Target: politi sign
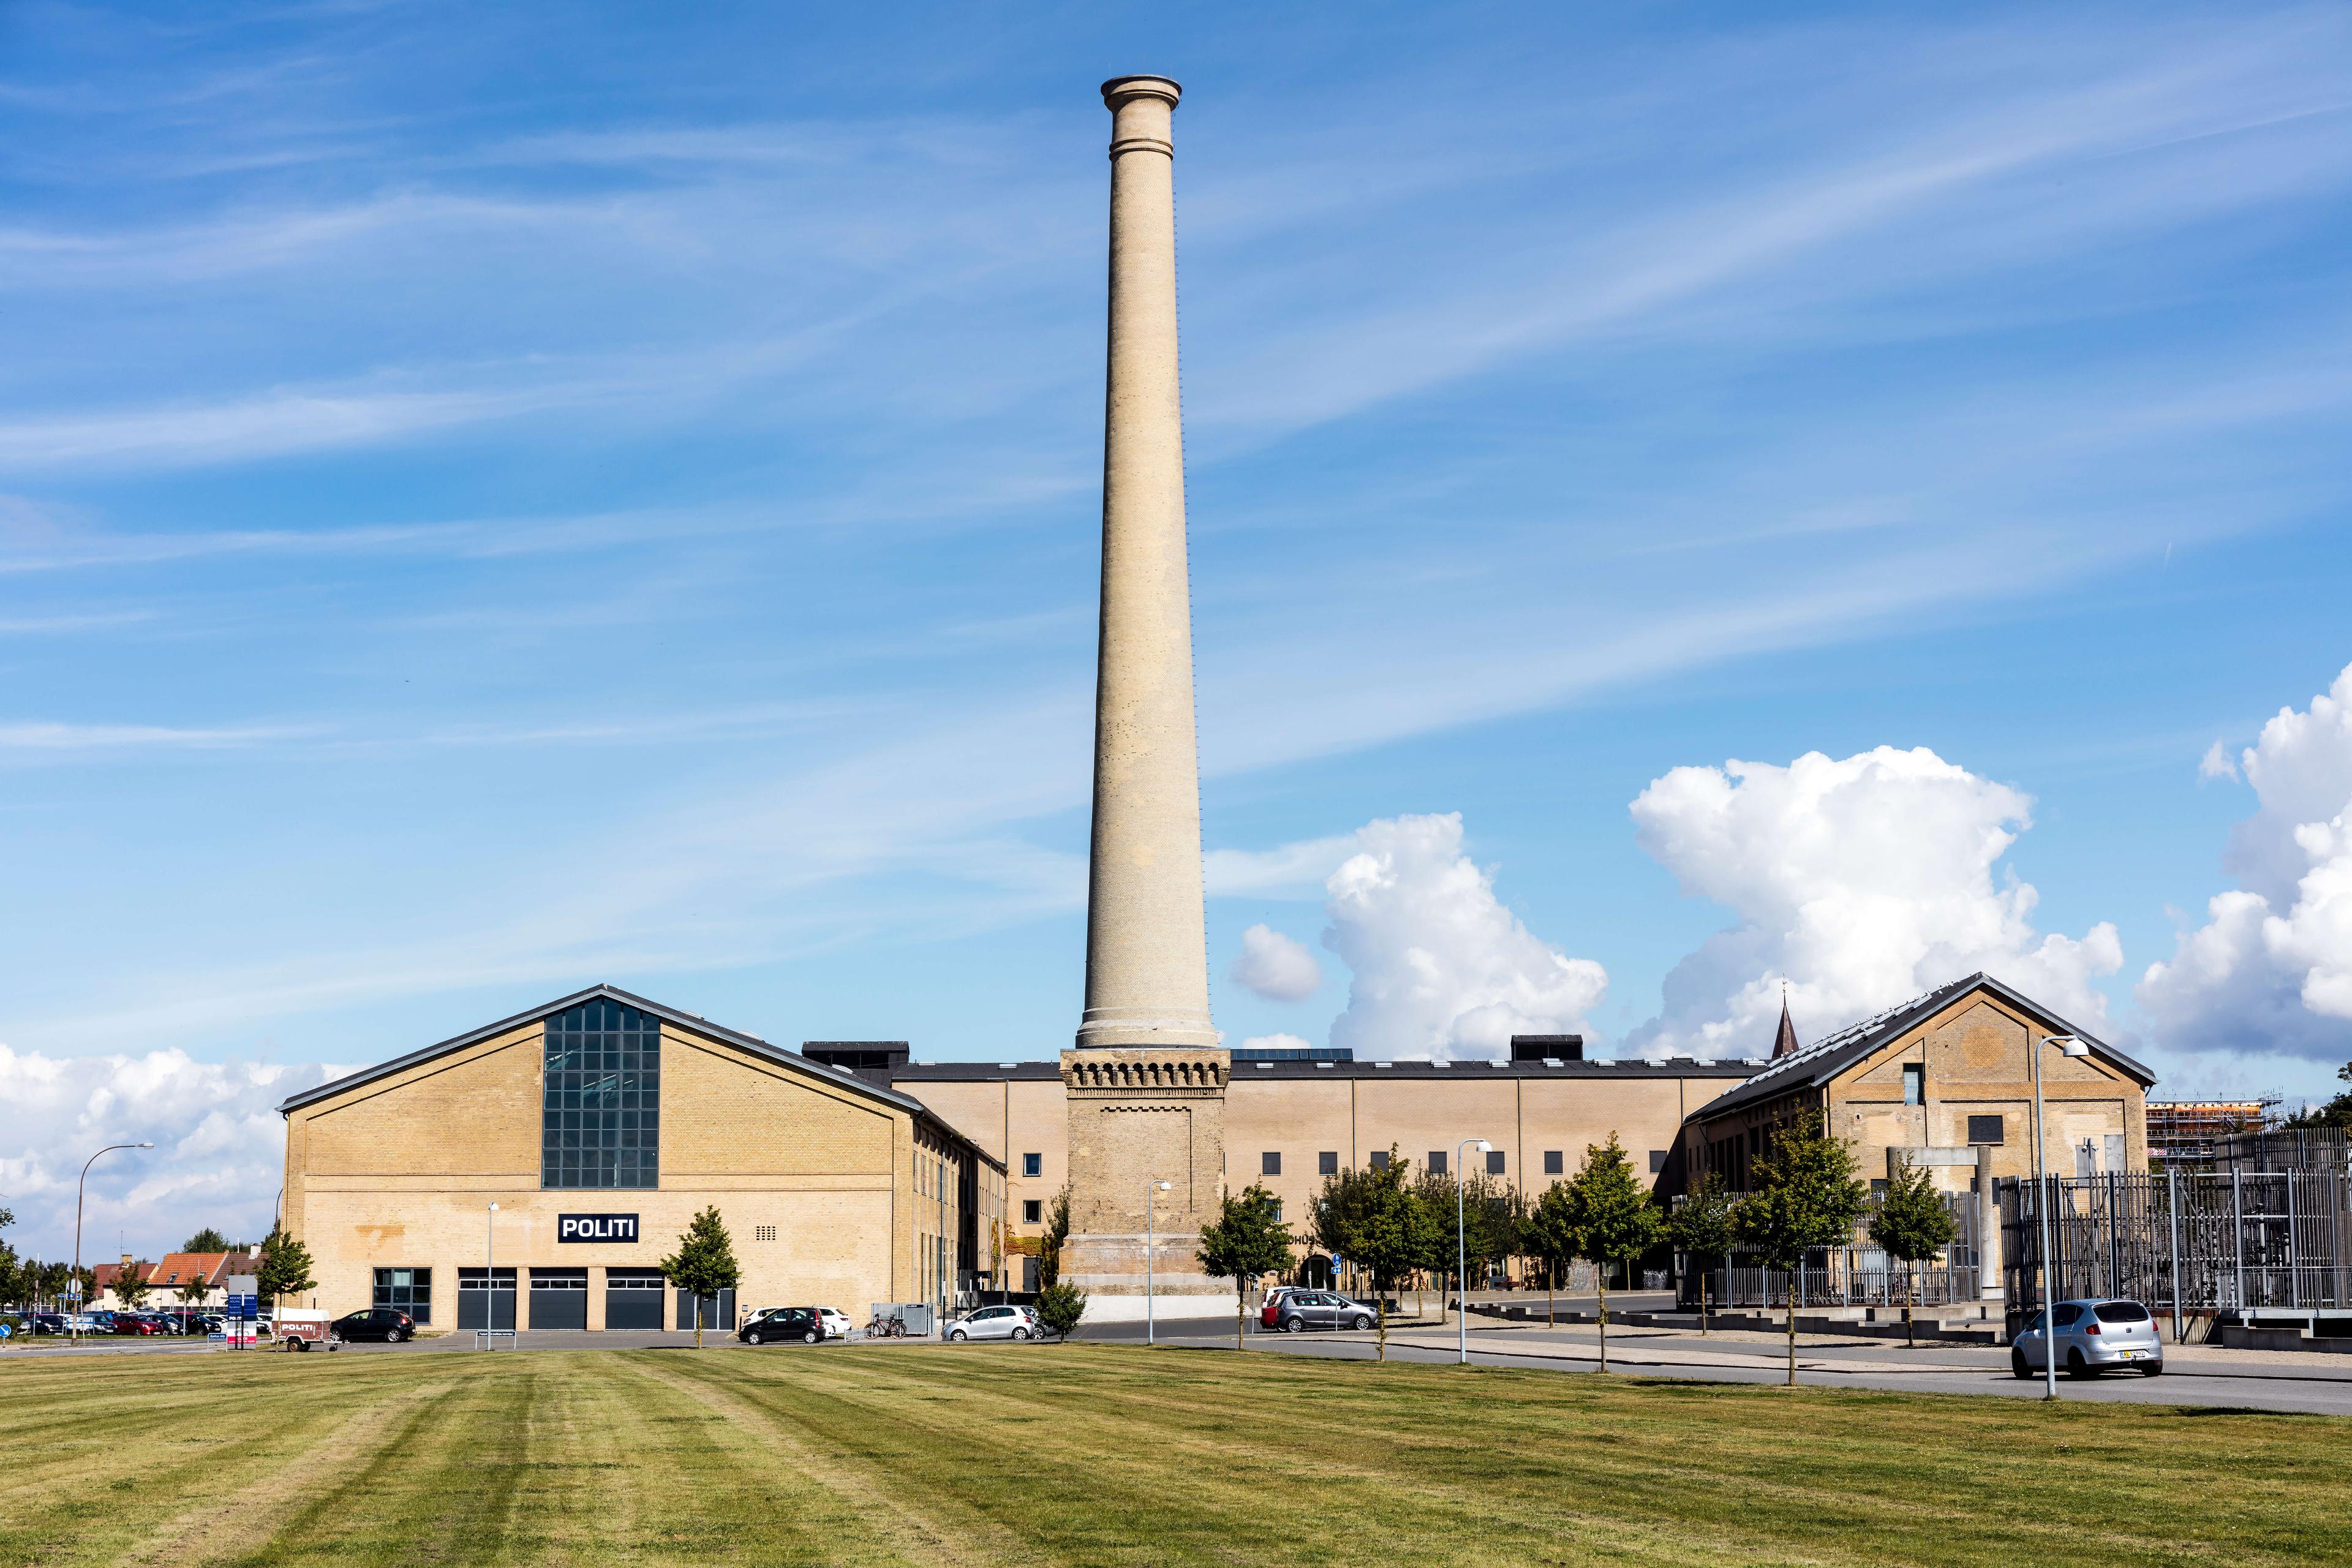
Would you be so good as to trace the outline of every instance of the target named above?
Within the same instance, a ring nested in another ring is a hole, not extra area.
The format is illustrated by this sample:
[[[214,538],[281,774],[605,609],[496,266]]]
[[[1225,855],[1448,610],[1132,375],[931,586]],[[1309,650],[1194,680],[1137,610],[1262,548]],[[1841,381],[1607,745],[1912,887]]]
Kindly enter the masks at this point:
[[[559,1243],[635,1243],[638,1239],[638,1215],[635,1214],[559,1214],[557,1239]]]

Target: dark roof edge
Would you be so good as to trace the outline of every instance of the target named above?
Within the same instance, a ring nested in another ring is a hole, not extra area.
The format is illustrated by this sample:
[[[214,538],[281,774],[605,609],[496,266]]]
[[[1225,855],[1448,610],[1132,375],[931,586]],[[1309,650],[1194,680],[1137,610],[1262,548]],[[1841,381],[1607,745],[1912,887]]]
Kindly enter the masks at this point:
[[[2053,1028],[2052,1033],[2077,1037],[2092,1048],[2092,1052],[2137,1079],[2144,1089],[2157,1081],[2157,1075],[2145,1065],[1987,973],[1980,972],[1928,991],[1885,1020],[1876,1030],[1822,1057],[1804,1072],[1758,1083],[1753,1079],[1688,1112],[1684,1119],[1686,1124],[1798,1089],[1818,1089],[1889,1039],[1979,989],[1990,991]]]
[[[970,1145],[980,1158],[1003,1170],[1004,1165],[912,1097],[808,1058],[764,1040],[605,984],[600,984],[513,1016],[289,1096],[276,1107],[280,1115],[534,1023],[593,999],[611,999],[650,1014],[668,1024],[741,1048],[772,1062],[801,1070],[821,1080],[908,1111],[959,1142]]]

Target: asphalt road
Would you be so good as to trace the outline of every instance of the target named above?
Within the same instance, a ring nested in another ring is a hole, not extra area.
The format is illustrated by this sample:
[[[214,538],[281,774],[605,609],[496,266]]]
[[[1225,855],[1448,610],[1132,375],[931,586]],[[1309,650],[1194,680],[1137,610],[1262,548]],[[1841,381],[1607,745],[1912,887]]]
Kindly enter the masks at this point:
[[[2060,1397],[2074,1400],[2231,1407],[2297,1414],[2352,1415],[2352,1358],[2168,1345],[2167,1372],[2158,1379],[2116,1373],[2091,1380],[2059,1379]],[[2006,1348],[1873,1342],[1799,1336],[1799,1381],[1812,1385],[2039,1399],[2043,1383],[2012,1378]],[[1624,1374],[1705,1381],[1774,1384],[1785,1379],[1785,1342],[1775,1334],[1617,1328],[1609,1334],[1611,1370]],[[1594,1328],[1505,1324],[1474,1319],[1468,1334],[1473,1364],[1580,1373],[1598,1371],[1599,1339]],[[1352,1333],[1273,1334],[1252,1331],[1244,1341],[1249,1352],[1364,1360],[1376,1355],[1374,1335]],[[690,1333],[525,1331],[517,1338],[520,1350],[692,1348]],[[64,1355],[159,1355],[217,1353],[205,1341],[148,1339],[87,1342],[78,1350],[60,1345],[0,1354],[0,1365]],[[1415,1323],[1391,1328],[1388,1352],[1392,1359],[1443,1364],[1457,1360],[1455,1328]],[[707,1333],[710,1349],[768,1355],[882,1353],[922,1340],[852,1345],[743,1347],[730,1334]],[[1160,1344],[1231,1351],[1231,1323],[1193,1320],[1157,1325]],[[470,1352],[471,1333],[449,1333],[398,1346],[350,1345],[339,1354]],[[1097,1324],[1080,1331],[1082,1339],[1140,1344],[1146,1327],[1139,1324]],[[978,1343],[966,1353],[1052,1353],[1049,1346]]]

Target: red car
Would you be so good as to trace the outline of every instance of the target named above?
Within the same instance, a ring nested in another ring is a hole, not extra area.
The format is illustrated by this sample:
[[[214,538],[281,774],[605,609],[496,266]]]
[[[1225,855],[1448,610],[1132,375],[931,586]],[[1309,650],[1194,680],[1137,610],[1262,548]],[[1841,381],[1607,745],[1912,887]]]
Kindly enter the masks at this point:
[[[113,1332],[119,1335],[124,1334],[148,1336],[167,1334],[172,1331],[170,1326],[162,1319],[149,1315],[131,1313],[116,1313],[113,1321]]]

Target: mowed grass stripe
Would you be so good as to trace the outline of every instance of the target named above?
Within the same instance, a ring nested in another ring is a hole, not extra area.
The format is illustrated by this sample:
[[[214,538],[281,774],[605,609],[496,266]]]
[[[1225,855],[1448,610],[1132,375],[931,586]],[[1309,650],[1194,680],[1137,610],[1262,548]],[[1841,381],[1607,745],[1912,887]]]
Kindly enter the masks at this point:
[[[910,1563],[2123,1563],[2221,1561],[2251,1568],[2352,1558],[2352,1421],[2236,1412],[1771,1388],[1085,1345],[982,1348],[131,1358],[0,1370],[0,1563],[114,1562],[215,1515],[251,1533],[198,1532],[172,1562],[824,1563],[877,1568]]]
[[[220,1532],[210,1514],[253,1489],[278,1486],[308,1452],[337,1444],[383,1405],[413,1401],[419,1394],[414,1378],[335,1380],[334,1397],[322,1401],[310,1391],[321,1373],[300,1367],[224,1400],[224,1366],[212,1357],[173,1355],[122,1367],[132,1357],[110,1358],[98,1376],[90,1361],[64,1359],[38,1367],[10,1367],[0,1374],[0,1562],[114,1563],[134,1554],[142,1532],[167,1523],[143,1504],[154,1498],[180,1499],[190,1533],[176,1560],[188,1560],[200,1541]]]

